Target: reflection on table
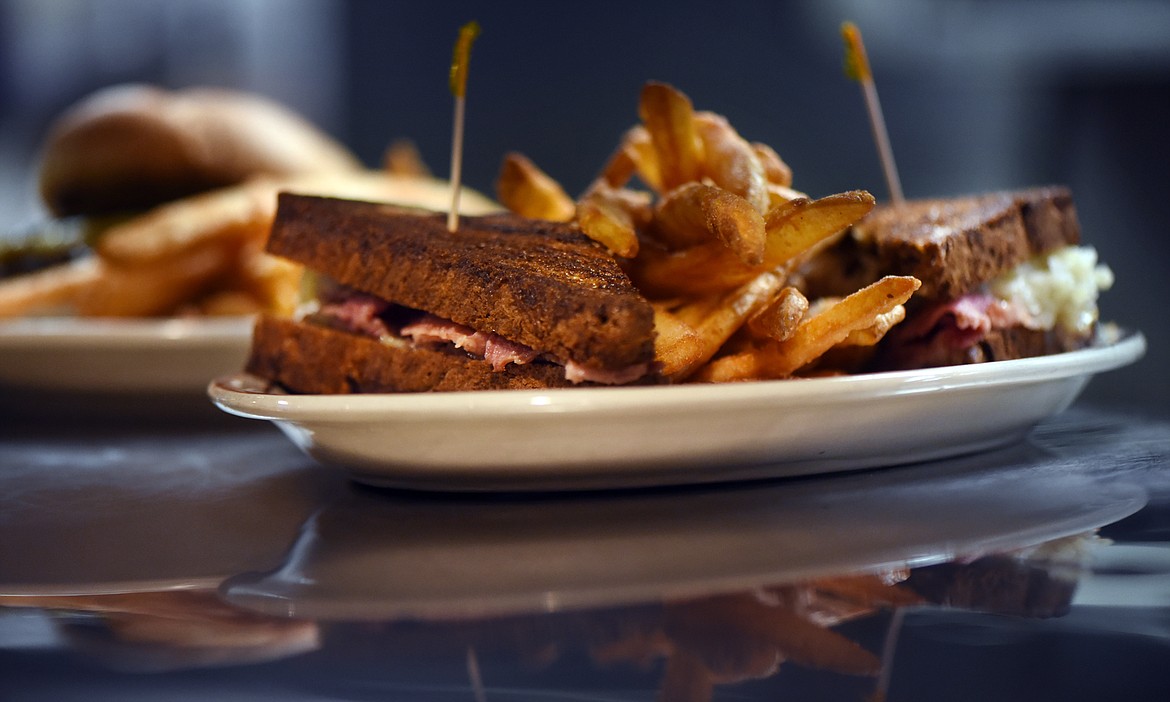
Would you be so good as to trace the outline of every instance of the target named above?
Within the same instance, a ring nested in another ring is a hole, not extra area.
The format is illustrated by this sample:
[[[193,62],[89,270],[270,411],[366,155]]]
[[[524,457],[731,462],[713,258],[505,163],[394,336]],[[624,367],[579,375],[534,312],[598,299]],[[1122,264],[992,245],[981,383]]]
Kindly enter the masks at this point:
[[[1074,411],[1043,425],[1023,445],[949,461],[830,476],[669,489],[530,494],[450,495],[371,489],[309,462],[273,431],[31,432],[0,447],[0,699],[186,699],[231,696],[250,699],[574,700],[973,699],[1164,699],[1170,687],[1170,550],[1165,543],[1170,427],[1104,412]]]

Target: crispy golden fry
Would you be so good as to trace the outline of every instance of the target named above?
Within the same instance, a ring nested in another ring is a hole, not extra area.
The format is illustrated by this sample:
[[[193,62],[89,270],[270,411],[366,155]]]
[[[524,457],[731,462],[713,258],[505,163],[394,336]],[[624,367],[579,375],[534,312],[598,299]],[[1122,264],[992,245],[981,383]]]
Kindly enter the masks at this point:
[[[178,257],[159,260],[150,265],[122,265],[101,261],[103,273],[77,302],[77,313],[83,316],[143,317],[168,314],[183,304],[198,297],[217,278],[230,269],[235,253],[230,247],[207,245]]]
[[[10,278],[0,281],[0,319],[29,315],[51,313],[61,310],[68,311],[75,309],[78,301],[105,273],[105,268],[93,257],[60,264],[35,272]]]
[[[385,152],[383,158],[383,167],[386,172],[394,175],[416,177],[431,177],[431,171],[424,161],[414,142],[408,139],[401,139],[393,141]]]
[[[764,257],[765,265],[769,267],[778,266],[812,250],[819,244],[845,229],[869,212],[876,205],[873,196],[866,191],[849,191],[811,201],[800,199],[790,201],[769,211],[765,217],[767,236]]]
[[[199,247],[266,237],[268,225],[275,210],[275,188],[271,181],[255,181],[244,185],[222,189],[169,203],[119,225],[112,226],[99,241],[97,249],[102,258],[116,264],[150,264],[164,260],[178,258]]]
[[[714,295],[706,297],[700,297],[693,299],[675,300],[667,307],[675,317],[692,328],[697,328],[707,316],[724,304],[722,295]]]
[[[213,242],[231,242],[238,244],[247,239],[260,240],[265,238],[275,213],[277,192],[288,191],[316,195],[401,203],[441,211],[449,207],[450,189],[443,180],[398,176],[376,171],[361,171],[305,176],[283,179],[256,179],[243,184],[172,202],[109,229],[98,243],[98,252],[104,259],[120,264],[143,263],[182,256],[185,252]],[[464,188],[461,198],[461,209],[464,214],[473,215],[499,211],[499,205],[478,193]]]
[[[650,81],[642,89],[640,98],[639,115],[649,134],[659,165],[660,187],[667,191],[686,183],[699,180],[702,172],[702,144],[699,139],[695,123],[693,105],[688,97],[668,84]]]
[[[590,238],[606,247],[613,255],[625,258],[631,258],[637,255],[639,246],[635,228],[630,214],[610,201],[599,198],[588,198],[580,201],[577,207],[577,220],[582,231]]]
[[[681,296],[712,296],[728,291],[750,280],[765,268],[761,265],[749,265],[743,262],[721,241],[709,241],[677,250],[670,250],[661,246],[644,246],[641,254],[627,269],[635,284],[649,296],[657,298],[669,298]],[[655,237],[662,235],[655,225]],[[677,232],[683,228],[676,223]]]
[[[655,358],[663,375],[671,377],[698,363],[703,351],[702,341],[695,328],[684,322],[676,315],[660,306],[655,306]]]
[[[697,314],[685,306],[676,311],[676,315],[683,320],[698,318],[694,328],[699,340],[700,350],[693,361],[681,367],[675,374],[666,376],[676,381],[686,379],[706,364],[749,318],[772,302],[784,282],[783,277],[767,271],[721,299],[714,307],[709,300],[701,300],[693,304],[701,307]]]
[[[790,337],[795,331],[809,309],[809,301],[796,287],[785,287],[771,304],[749,319],[747,325],[753,336],[781,341]]]
[[[741,262],[720,242],[709,242],[678,251],[670,251],[658,246],[643,246],[640,254],[627,269],[632,280],[644,293],[654,298],[669,298],[679,296],[704,296],[715,295],[731,289],[751,279],[755,271]]]
[[[604,246],[617,257],[632,258],[638,255],[639,249],[637,230],[649,217],[649,203],[647,195],[624,189],[613,189],[599,179],[577,203],[577,223],[583,233]]]
[[[710,112],[698,112],[695,116],[696,129],[703,147],[703,174],[716,185],[743,198],[761,214],[766,212],[770,205],[765,168],[759,157],[755,148],[739,135],[724,117]]]
[[[865,347],[876,345],[892,327],[904,320],[905,316],[905,309],[903,305],[898,305],[886,313],[877,316],[872,326],[851,332],[838,346]],[[811,318],[830,308],[839,302],[841,298],[833,297],[824,297],[816,300],[809,308],[807,316]]]
[[[753,142],[751,146],[764,169],[765,176],[769,184],[789,188],[792,184],[792,170],[773,148],[764,143]]]
[[[163,315],[179,309],[224,311],[230,308],[244,309],[250,297],[269,310],[288,313],[295,304],[300,267],[264,254],[262,248],[276,208],[276,193],[281,190],[381,201],[395,201],[441,210],[449,204],[449,189],[443,181],[371,171],[303,176],[285,179],[261,179],[169,203],[147,213],[111,226],[102,236],[95,256],[32,274],[19,276],[0,283],[0,317],[61,312],[103,316]],[[462,209],[470,215],[499,211],[498,205],[477,193],[466,191]],[[203,301],[202,296],[226,293]]]
[[[844,340],[855,330],[873,326],[877,317],[906,302],[921,283],[913,277],[888,276],[850,295],[823,312],[804,321],[789,338],[781,342],[759,344],[751,349],[716,359],[702,369],[697,375],[697,379],[710,382],[788,377]]]
[[[245,316],[260,312],[266,309],[262,302],[247,292],[240,290],[222,290],[213,292],[196,301],[191,304],[192,312],[205,316]]]
[[[234,284],[249,297],[257,301],[262,309],[281,315],[291,315],[297,305],[303,270],[302,266],[286,259],[267,254],[259,242],[249,242],[240,252],[237,260],[233,277]]]
[[[668,608],[664,630],[681,646],[709,646],[713,635],[721,639],[746,639],[769,643],[775,646],[783,657],[803,666],[850,675],[876,675],[880,670],[880,661],[875,655],[838,633],[812,623],[787,607],[766,603],[749,594],[720,596],[672,605]]]
[[[765,240],[764,219],[747,200],[724,189],[700,183],[688,183],[668,193],[656,205],[651,225],[652,234],[670,249],[684,249],[717,239],[727,246],[736,257],[746,265],[751,266],[762,263]]]
[[[899,305],[885,313],[876,316],[873,326],[867,328],[854,330],[841,344],[851,346],[872,346],[877,344],[892,327],[904,320],[906,312],[904,306]]]
[[[663,191],[659,164],[654,146],[646,127],[640,124],[632,127],[625,133],[621,142],[604,167],[600,178],[608,185],[615,188],[626,186],[635,173],[644,184],[658,192]]]
[[[790,265],[873,209],[874,199],[869,193],[853,191],[825,197],[814,201],[794,200],[772,210],[765,219],[766,233],[763,262],[755,266],[745,265],[727,248],[719,244],[704,244],[677,251],[647,246],[628,268],[631,277],[642,290],[653,297],[666,298],[682,295],[709,295],[728,290],[744,283],[760,273]]]
[[[576,213],[576,205],[559,184],[522,154],[511,152],[505,155],[497,181],[497,198],[506,208],[524,217],[562,222],[570,221]]]
[[[769,182],[766,186],[769,198],[769,208],[773,209],[792,200],[801,199],[809,199],[808,195],[790,187]]]

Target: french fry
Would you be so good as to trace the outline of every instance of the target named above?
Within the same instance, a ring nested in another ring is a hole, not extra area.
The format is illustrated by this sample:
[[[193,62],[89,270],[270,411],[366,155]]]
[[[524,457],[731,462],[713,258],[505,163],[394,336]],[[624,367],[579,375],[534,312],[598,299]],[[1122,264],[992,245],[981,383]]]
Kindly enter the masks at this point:
[[[669,308],[671,312],[678,320],[694,329],[698,327],[706,317],[719,308],[724,303],[722,294],[674,301]]]
[[[773,148],[766,144],[754,141],[751,146],[764,169],[765,176],[769,184],[784,187],[792,187],[792,170]]]
[[[570,221],[576,213],[576,205],[559,184],[526,157],[518,153],[512,152],[505,155],[497,181],[497,198],[506,208],[524,217],[562,222]]]
[[[904,306],[898,305],[888,312],[877,315],[872,326],[852,331],[841,344],[849,346],[872,346],[877,344],[892,327],[904,320],[906,312]]]
[[[692,303],[702,307],[701,319],[693,326],[699,341],[700,351],[691,362],[684,365],[674,374],[666,376],[676,381],[686,379],[704,366],[750,317],[768,305],[783,286],[784,278],[774,273],[765,272],[733,292],[726,295],[713,308],[709,299]],[[676,312],[677,317],[685,320],[693,317],[685,306]]]
[[[815,246],[842,231],[868,213],[876,205],[873,196],[866,191],[849,191],[811,201],[802,199],[792,200],[770,210],[765,217],[767,236],[764,255],[764,265],[770,267],[781,265],[813,250]]]
[[[877,315],[872,326],[855,330],[837,346],[866,347],[876,345],[892,327],[904,320],[905,316],[905,309],[903,305],[898,305],[886,313]],[[807,313],[809,317],[813,317],[830,308],[841,300],[837,297],[824,297],[816,300],[810,307]]]
[[[104,272],[77,303],[77,312],[83,316],[143,317],[168,314],[182,304],[194,299],[218,277],[230,269],[235,253],[227,247],[209,245],[186,253],[182,256],[155,261],[149,266],[135,265],[127,266],[101,261]]]
[[[698,333],[692,326],[684,322],[676,315],[660,306],[655,306],[655,359],[663,376],[672,377],[699,362],[704,349]]]
[[[635,173],[643,183],[657,192],[663,192],[659,163],[650,135],[645,126],[639,124],[632,127],[625,133],[617,149],[611,156],[603,168],[601,177],[610,187],[618,188],[626,186]]]
[[[724,117],[710,112],[698,112],[695,116],[696,131],[703,146],[703,174],[718,186],[743,198],[762,214],[768,210],[770,203],[766,186],[767,180],[764,166],[752,145],[742,138]]]
[[[648,196],[623,189],[613,189],[599,179],[576,204],[576,221],[583,233],[604,246],[617,257],[632,258],[638,255],[640,246],[637,234],[638,226],[649,218]]]
[[[771,304],[749,319],[747,326],[754,336],[779,341],[789,338],[795,331],[809,309],[809,300],[795,287],[785,287]]]
[[[855,330],[873,326],[877,317],[906,302],[921,283],[914,277],[888,276],[846,297],[823,312],[804,321],[789,338],[781,342],[759,344],[751,349],[719,358],[706,365],[696,375],[697,379],[708,382],[724,382],[734,380],[776,378],[788,377],[844,340]]]
[[[765,217],[766,233],[763,262],[755,266],[745,265],[726,247],[716,243],[698,245],[679,251],[647,246],[628,268],[633,281],[649,295],[662,298],[677,296],[705,296],[729,290],[750,280],[762,272],[787,267],[869,212],[875,204],[869,192],[853,191],[824,197],[814,201],[794,200],[774,209]]]
[[[89,257],[60,264],[38,271],[0,281],[0,319],[30,315],[73,310],[79,300],[105,275],[105,269],[96,258]]]
[[[383,168],[388,173],[401,176],[420,177],[431,177],[431,171],[422,158],[414,142],[408,139],[398,139],[391,143],[383,155]]]
[[[649,82],[642,88],[639,106],[639,115],[649,134],[659,165],[660,186],[665,192],[685,183],[699,180],[701,175],[702,155],[702,144],[698,136],[695,123],[693,105],[688,97],[668,84],[657,82]]]
[[[639,255],[628,265],[628,273],[635,284],[646,294],[655,298],[668,298],[680,296],[708,296],[723,293],[751,279],[756,271],[740,262],[722,242],[713,241],[678,251],[671,251],[659,246],[643,246]]]
[[[195,311],[204,316],[244,316],[254,314],[266,309],[262,302],[247,292],[240,290],[223,290],[210,293],[194,302]]]
[[[118,264],[148,264],[154,261],[182,256],[185,252],[210,243],[229,243],[237,245],[246,240],[261,240],[265,238],[275,213],[277,192],[287,191],[316,195],[378,201],[406,202],[416,206],[441,211],[449,206],[450,189],[444,181],[410,176],[398,176],[377,170],[303,176],[285,179],[258,178],[239,185],[220,189],[169,203],[111,228],[102,237],[97,247],[100,257]],[[499,205],[487,198],[465,188],[461,195],[461,210],[466,216],[500,211]]]
[[[276,187],[272,181],[258,180],[243,185],[218,190],[172,202],[109,229],[98,242],[97,251],[102,258],[115,264],[151,264],[168,259],[179,258],[200,247],[242,242],[247,239],[264,239],[276,207],[275,197]]]
[[[769,198],[769,208],[775,208],[792,200],[801,199],[809,199],[808,195],[804,193],[787,186],[769,182],[766,186]]]
[[[671,249],[683,249],[717,239],[727,246],[736,257],[746,265],[751,266],[762,263],[765,241],[764,219],[747,200],[724,189],[700,183],[688,183],[666,194],[655,207],[651,227],[654,236]]]
[[[240,252],[236,263],[233,277],[235,285],[249,297],[257,301],[261,308],[279,315],[291,315],[296,308],[304,267],[287,259],[270,255],[264,251],[260,242],[248,242]]]

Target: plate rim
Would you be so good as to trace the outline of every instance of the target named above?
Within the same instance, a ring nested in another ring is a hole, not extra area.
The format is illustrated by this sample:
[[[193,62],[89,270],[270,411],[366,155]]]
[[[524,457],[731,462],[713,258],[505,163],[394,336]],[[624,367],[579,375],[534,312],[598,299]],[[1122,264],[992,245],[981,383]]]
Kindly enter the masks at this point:
[[[0,321],[0,352],[11,352],[44,348],[49,345],[59,349],[73,347],[130,349],[152,347],[161,345],[194,347],[249,343],[255,315],[232,315],[219,317],[110,318],[33,317]]]

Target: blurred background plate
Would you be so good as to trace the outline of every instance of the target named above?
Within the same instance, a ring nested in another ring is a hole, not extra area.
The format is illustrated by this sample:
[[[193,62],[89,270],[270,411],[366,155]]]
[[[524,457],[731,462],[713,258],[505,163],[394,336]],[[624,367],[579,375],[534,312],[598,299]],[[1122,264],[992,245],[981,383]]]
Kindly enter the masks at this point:
[[[62,317],[46,317],[0,321],[0,386],[13,389],[112,393],[117,394],[157,393],[201,394],[209,380],[242,367],[249,349],[252,317],[171,319],[85,319]]]

